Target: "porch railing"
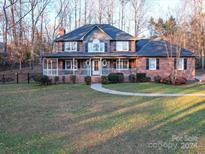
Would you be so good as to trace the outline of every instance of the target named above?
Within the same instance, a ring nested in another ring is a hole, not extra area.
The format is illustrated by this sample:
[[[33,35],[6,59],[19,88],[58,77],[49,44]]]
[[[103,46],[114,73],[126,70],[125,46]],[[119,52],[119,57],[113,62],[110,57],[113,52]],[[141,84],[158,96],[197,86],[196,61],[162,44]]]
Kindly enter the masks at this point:
[[[91,73],[92,75],[90,68],[86,68],[84,69],[77,69],[73,70],[59,69],[43,69],[43,74],[49,76],[63,76],[72,75],[89,76]],[[109,75],[111,73],[116,73],[118,72],[126,74],[124,75],[128,74],[127,75],[131,74],[136,73],[136,69],[119,70],[118,70],[115,68],[104,68],[101,70],[99,75]]]

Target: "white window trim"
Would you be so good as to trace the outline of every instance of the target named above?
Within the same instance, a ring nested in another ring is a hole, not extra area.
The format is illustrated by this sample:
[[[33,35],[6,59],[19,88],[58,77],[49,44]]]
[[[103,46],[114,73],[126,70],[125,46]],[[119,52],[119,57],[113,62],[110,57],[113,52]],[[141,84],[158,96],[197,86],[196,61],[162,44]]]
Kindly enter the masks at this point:
[[[72,52],[77,51],[77,42],[69,41],[71,42],[64,42],[64,51],[67,52]],[[66,50],[66,43],[68,47],[69,45],[71,50]],[[74,49],[71,48],[73,47],[71,47],[74,43]]]
[[[124,51],[129,51],[129,41],[116,41],[116,51],[121,51],[124,52],[122,51],[126,52]],[[123,43],[126,43],[127,49],[125,50],[123,50]]]
[[[184,70],[184,58],[177,58],[176,61],[176,69],[179,70]],[[181,60],[181,66],[177,65],[179,64],[179,60]]]
[[[74,68],[73,65],[74,67],[73,63],[73,60],[65,60],[65,70],[77,70],[78,69],[77,66]],[[68,69],[67,66],[67,62],[70,62],[71,64],[71,69]],[[75,60],[76,66],[77,64],[78,66],[77,60]]]
[[[149,58],[149,70],[157,70],[157,62],[156,58]],[[151,61],[153,61],[153,63],[154,67],[150,67],[153,65],[151,65]]]
[[[89,42],[88,45],[88,52],[105,52],[105,43],[103,42],[98,41],[100,40],[93,40],[93,42]],[[99,45],[99,49],[98,51],[94,51],[93,49],[95,44],[98,44]],[[100,50],[101,49],[101,45],[103,50]]]
[[[121,60],[117,60],[116,65],[116,70],[129,70],[129,60],[125,59],[127,60],[123,59],[125,60],[122,59]],[[127,61],[125,62],[127,62],[127,68],[122,68],[123,64],[123,62]],[[120,63],[120,64],[119,65],[119,63]],[[121,65],[121,63],[122,63],[122,64]]]

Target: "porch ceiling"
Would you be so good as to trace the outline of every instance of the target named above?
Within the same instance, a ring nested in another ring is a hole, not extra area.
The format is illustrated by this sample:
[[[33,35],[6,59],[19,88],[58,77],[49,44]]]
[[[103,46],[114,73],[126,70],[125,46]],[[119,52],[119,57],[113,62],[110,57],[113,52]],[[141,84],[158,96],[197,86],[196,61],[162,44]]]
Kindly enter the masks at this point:
[[[93,53],[77,52],[61,52],[59,53],[44,55],[43,58],[62,58],[60,59],[67,58],[77,58],[82,59],[95,58],[99,57],[99,58],[103,57],[104,58],[121,58],[119,57],[126,58],[135,58],[137,57],[137,53],[136,52],[130,53],[132,52],[119,52],[103,53]]]

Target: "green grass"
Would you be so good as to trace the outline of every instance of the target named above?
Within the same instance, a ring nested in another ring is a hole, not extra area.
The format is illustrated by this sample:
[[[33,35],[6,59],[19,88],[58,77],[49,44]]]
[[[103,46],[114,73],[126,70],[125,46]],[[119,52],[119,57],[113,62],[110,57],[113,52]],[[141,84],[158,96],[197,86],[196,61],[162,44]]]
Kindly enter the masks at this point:
[[[205,93],[205,84],[196,83],[192,83],[184,85],[177,85],[179,86],[173,85],[169,85],[165,84],[155,83],[145,82],[147,83],[130,83],[116,84],[112,84],[104,85],[105,88],[107,88],[120,91],[126,92],[151,93]]]
[[[138,153],[143,154],[154,153],[158,154],[171,153],[205,153],[205,97],[172,97],[174,98],[158,97],[149,98],[143,97],[133,97],[117,96],[99,93],[92,90],[87,86],[78,84],[73,85],[69,84],[48,86],[49,87],[41,87],[34,84],[29,85],[25,84],[17,85],[0,85],[0,153],[36,153],[107,153]],[[190,138],[197,137],[196,142],[188,142],[186,136]],[[182,137],[179,141],[173,139],[175,136]],[[183,149],[185,142],[188,149]],[[164,143],[164,147],[160,147],[161,143]],[[171,146],[165,148],[166,144]],[[111,86],[119,86],[117,85],[108,85]]]

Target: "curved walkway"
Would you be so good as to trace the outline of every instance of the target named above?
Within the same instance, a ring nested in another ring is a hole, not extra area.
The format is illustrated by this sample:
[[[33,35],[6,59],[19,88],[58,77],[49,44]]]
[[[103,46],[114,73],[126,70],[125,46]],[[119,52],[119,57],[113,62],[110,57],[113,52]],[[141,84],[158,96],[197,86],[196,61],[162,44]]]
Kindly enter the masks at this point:
[[[131,96],[137,96],[152,97],[173,97],[188,96],[196,96],[205,97],[205,94],[201,93],[187,94],[168,93],[140,93],[124,92],[108,89],[101,86],[103,85],[98,83],[96,84],[92,84],[91,87],[92,89],[97,91],[100,92],[110,94],[116,95]]]

